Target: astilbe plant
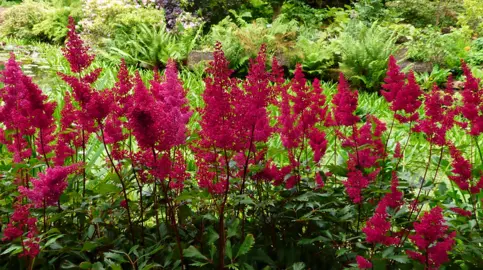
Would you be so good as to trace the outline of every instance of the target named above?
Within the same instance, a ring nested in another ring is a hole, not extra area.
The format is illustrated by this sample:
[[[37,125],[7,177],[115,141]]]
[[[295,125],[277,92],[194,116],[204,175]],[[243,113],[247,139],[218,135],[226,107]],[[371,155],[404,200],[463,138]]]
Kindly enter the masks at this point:
[[[1,82],[5,85],[0,91],[0,99],[4,101],[0,108],[0,122],[4,124],[5,128],[0,129],[0,138],[2,143],[6,144],[9,150],[14,153],[14,161],[18,163],[23,162],[35,152],[42,157],[43,161],[48,165],[50,164],[50,156],[53,149],[52,144],[54,140],[53,134],[55,130],[53,114],[57,103],[47,101],[47,97],[40,89],[37,85],[33,83],[30,77],[24,75],[12,53],[1,75]],[[31,146],[28,138],[33,138],[36,147]]]
[[[448,261],[448,253],[452,248],[455,243],[456,231],[448,232],[448,226],[444,224],[444,221],[441,207],[436,207],[424,214],[419,222],[414,223],[415,234],[408,236],[417,248],[417,251],[408,250],[406,251],[409,257],[419,261],[425,265],[425,269],[439,269],[440,266]]]
[[[4,237],[3,237],[2,241],[12,241],[19,238],[21,239],[22,251],[19,255],[21,257],[26,256],[32,259],[37,256],[40,250],[39,247],[39,243],[40,239],[37,237],[38,233],[37,226],[36,227],[37,220],[35,217],[31,217],[30,212],[31,204],[23,204],[20,202],[22,198],[18,197],[14,205],[14,211],[12,215],[8,224],[3,233]],[[30,267],[32,267],[32,260],[30,262]]]
[[[34,269],[34,257],[51,258],[54,249],[44,253],[40,243],[53,232],[48,229],[54,226],[63,234],[57,241],[82,242],[81,259],[115,258],[114,253],[126,254],[134,269],[148,261],[170,267],[186,268],[192,259],[194,267],[240,268],[291,267],[295,261],[303,261],[311,268],[320,267],[320,260],[337,269],[351,265],[366,269],[410,263],[409,258],[433,270],[462,255],[460,247],[451,252],[456,242],[469,243],[480,233],[482,177],[477,159],[448,135],[454,129],[465,130],[479,150],[478,136],[481,132],[481,88],[467,67],[463,64],[466,81],[461,100],[451,89],[434,88],[426,94],[421,91],[412,73],[403,74],[392,56],[381,94],[393,112],[392,122],[388,131],[385,122],[374,114],[361,115],[365,108],[359,108],[359,93],[352,89],[341,73],[336,94],[328,98],[317,78],[309,84],[300,65],[296,66],[293,78],[287,81],[280,66],[275,58],[269,71],[265,46],[251,62],[246,78],[235,78],[219,43],[215,46],[214,58],[206,72],[203,102],[195,128],[187,127],[193,114],[175,63],[170,60],[163,75],[157,71],[147,85],[140,73],[130,73],[122,60],[114,87],[100,90],[93,87],[102,72],[93,66],[94,56],[76,33],[74,21],[70,18],[67,43],[63,52],[70,65],[70,72],[58,75],[72,88],[65,92],[63,107],[58,109],[21,70],[14,57],[10,58],[1,74],[0,103],[1,138],[17,166],[11,172],[2,173],[2,181],[19,179],[20,186],[9,189],[16,198],[2,240],[17,248],[20,254],[29,258],[29,268]],[[413,132],[426,138],[419,143],[429,145],[429,158],[422,174],[402,165]],[[442,202],[439,190],[432,189],[445,171],[445,153],[449,157],[448,178],[456,188]],[[99,155],[104,151],[104,159],[90,160],[86,154],[91,138],[100,141]],[[407,132],[408,141],[391,144],[393,127]],[[429,170],[435,146],[441,150],[435,171]],[[88,161],[93,163],[93,172],[104,172],[106,177],[91,177],[86,171]],[[457,235],[452,228],[459,222],[468,222]],[[66,247],[64,258],[78,258],[78,249],[71,255]],[[43,217],[44,229],[39,233],[36,220]],[[82,174],[83,190],[79,185],[74,174]],[[137,249],[141,248],[155,250],[147,256]],[[98,191],[104,184],[115,191]],[[198,249],[211,252],[209,257],[197,252]],[[429,182],[426,194],[421,196],[424,184]],[[57,205],[57,214],[45,210]],[[411,175],[416,175],[420,182],[412,183]],[[59,120],[53,117],[55,109],[59,114]],[[443,215],[452,217],[447,224]],[[431,182],[429,172],[436,172]],[[118,263],[124,268],[126,259]],[[334,161],[325,153],[334,154]],[[84,267],[86,262],[74,261]],[[469,197],[473,210],[466,202]]]
[[[313,152],[313,164],[315,168],[325,153],[327,146],[326,134],[320,129],[324,124],[326,119],[327,109],[325,104],[326,98],[322,91],[320,83],[317,79],[313,82],[312,86],[308,85],[302,70],[301,65],[297,65],[294,73],[294,77],[290,82],[289,87],[285,87],[282,92],[282,100],[280,106],[281,113],[279,119],[280,133],[283,146],[287,149],[290,162],[288,166],[293,173],[285,182],[285,188],[293,188],[301,179],[301,175],[305,168],[301,167],[302,159],[302,155],[305,154],[304,160],[308,161],[309,157],[307,151],[309,144]],[[319,185],[322,185],[319,179]]]

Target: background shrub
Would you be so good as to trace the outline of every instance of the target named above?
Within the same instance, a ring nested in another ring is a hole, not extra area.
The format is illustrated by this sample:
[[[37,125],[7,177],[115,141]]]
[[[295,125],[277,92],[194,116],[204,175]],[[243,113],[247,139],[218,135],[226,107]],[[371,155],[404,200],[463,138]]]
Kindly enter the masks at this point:
[[[369,91],[378,91],[386,72],[387,62],[388,57],[396,52],[397,47],[395,44],[396,36],[385,28],[374,22],[370,27],[361,22],[353,22],[347,26],[345,32],[342,33],[338,42],[341,52],[341,57],[340,68],[344,73],[348,75],[354,86],[363,88]]]

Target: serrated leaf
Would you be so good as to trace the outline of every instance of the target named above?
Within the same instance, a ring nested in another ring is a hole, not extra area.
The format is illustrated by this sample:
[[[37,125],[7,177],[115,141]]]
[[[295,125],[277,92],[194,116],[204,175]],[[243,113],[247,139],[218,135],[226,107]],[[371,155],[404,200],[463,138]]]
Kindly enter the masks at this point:
[[[291,270],[304,270],[306,266],[305,267],[305,263],[301,262],[296,262],[298,263],[294,263],[291,268],[293,269]]]
[[[118,253],[114,250],[111,250],[114,252],[106,252],[104,253],[104,257],[107,258],[112,259],[118,262],[124,262],[126,261],[123,255],[122,255]]]
[[[107,183],[101,183],[97,186],[96,190],[99,194],[104,195],[111,193],[119,193],[121,189],[121,188],[113,184]]]
[[[81,251],[91,251],[97,247],[99,245],[96,242],[88,241],[84,243]]]
[[[390,255],[394,253],[394,248],[395,247],[391,246],[387,248],[382,252],[382,257],[385,258],[386,258]]]
[[[51,238],[47,241],[43,247],[44,248],[48,247],[53,244],[56,240],[64,236],[63,234],[59,235],[58,235]]]
[[[219,235],[213,228],[209,228],[208,231],[208,236],[207,243],[210,244],[214,243],[215,241],[219,239]]]
[[[15,250],[17,251],[18,250],[22,250],[22,247],[21,246],[13,245],[7,249],[0,254],[0,255],[4,255],[10,253],[17,253],[15,252],[11,252]]]
[[[237,258],[240,256],[247,254],[249,251],[253,246],[255,242],[255,240],[252,234],[248,234],[245,238],[244,242],[241,245],[239,249],[235,258]]]
[[[90,262],[85,261],[85,262],[80,263],[79,266],[81,269],[91,269],[92,265]]]
[[[227,240],[226,245],[226,253],[227,257],[231,260],[233,259],[232,248],[231,241],[229,240]]]
[[[240,223],[239,219],[235,219],[228,227],[227,238],[232,238],[230,237],[236,236],[239,230],[238,231],[239,221]]]
[[[408,263],[410,261],[408,257],[409,256],[403,255],[392,255],[394,256],[389,256],[388,258],[403,264]]]
[[[201,253],[198,249],[193,246],[191,246],[186,249],[184,249],[183,254],[186,257],[188,257],[196,259],[208,261],[208,258]]]
[[[90,225],[88,229],[87,236],[89,239],[92,238],[93,235],[95,231],[95,229],[94,225]]]

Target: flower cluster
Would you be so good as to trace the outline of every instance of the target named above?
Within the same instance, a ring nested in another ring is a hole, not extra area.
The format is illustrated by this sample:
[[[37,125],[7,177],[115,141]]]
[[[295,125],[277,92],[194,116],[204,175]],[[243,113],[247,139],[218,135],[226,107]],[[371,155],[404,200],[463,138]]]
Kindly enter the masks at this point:
[[[399,121],[403,123],[415,121],[419,118],[419,114],[417,111],[422,103],[420,99],[423,93],[417,83],[413,72],[411,71],[407,76],[400,72],[400,69],[396,62],[395,58],[392,55],[389,60],[389,64],[384,85],[383,83],[381,94],[383,95],[387,102],[391,104],[390,108],[394,113],[394,117]]]
[[[440,265],[448,261],[448,251],[450,251],[455,242],[456,232],[448,233],[448,226],[444,225],[444,221],[441,207],[435,207],[423,215],[420,221],[414,223],[415,234],[409,236],[410,241],[415,244],[419,251],[406,250],[406,251],[410,258],[417,260],[426,266],[426,269],[439,269]]]
[[[331,120],[327,125],[338,126],[351,126],[356,124],[360,119],[359,117],[355,115],[355,110],[357,109],[358,97],[358,91],[351,91],[348,83],[344,77],[344,76],[341,72],[339,78],[339,83],[337,89],[337,93],[333,96],[332,102],[335,106]]]
[[[463,99],[463,103],[460,109],[462,116],[468,120],[470,129],[470,135],[477,136],[483,132],[483,89],[480,89],[479,84],[479,80],[474,77],[465,62],[462,61],[462,67],[466,80],[464,85],[464,89],[461,93]]]
[[[362,231],[366,234],[366,241],[369,243],[380,243],[386,245],[394,245],[398,244],[400,240],[398,237],[390,236],[387,234],[390,232],[391,224],[388,219],[387,208],[388,207],[396,209],[403,204],[402,197],[402,192],[397,190],[398,180],[395,172],[393,172],[392,177],[391,192],[386,194],[378,204],[376,208],[375,214],[368,220],[365,227]]]
[[[0,142],[6,144],[10,152],[14,153],[14,162],[21,162],[32,154],[32,150],[27,137],[35,137],[36,151],[44,160],[48,165],[49,161],[48,157],[53,149],[52,144],[54,137],[55,128],[53,114],[57,103],[47,101],[47,97],[31,79],[23,73],[13,54],[12,54],[5,65],[5,69],[1,73],[0,81],[5,85],[0,90],[0,99],[3,103],[0,107],[0,123],[4,123],[5,129],[12,132],[6,133],[4,129],[0,129]]]
[[[19,187],[19,191],[25,196],[38,208],[56,205],[60,197],[64,191],[68,184],[66,180],[69,174],[73,173],[78,169],[78,165],[74,164],[69,166],[48,168],[45,173],[41,173],[37,179],[32,179],[32,183],[33,187],[30,189],[23,187]]]
[[[342,146],[350,149],[351,150],[347,164],[348,173],[347,176],[347,180],[343,183],[351,200],[355,203],[362,203],[362,190],[368,187],[369,184],[376,178],[380,171],[379,161],[383,159],[385,155],[384,146],[382,142],[382,134],[386,129],[385,124],[375,117],[370,115],[367,118],[367,122],[360,128],[354,125],[352,135],[347,137],[340,133],[339,134],[343,141]]]
[[[37,219],[33,217],[30,217],[30,204],[23,205],[17,202],[14,206],[15,210],[11,217],[9,222],[3,233],[4,235],[2,241],[12,241],[18,238],[22,238],[22,244],[23,252],[18,256],[27,256],[33,258],[37,256],[40,250],[39,247],[39,238],[35,236],[38,234],[36,225]],[[22,236],[27,232],[26,238],[24,240]]]
[[[422,132],[426,134],[428,142],[441,146],[447,145],[446,134],[455,124],[455,117],[457,114],[457,110],[453,107],[453,94],[449,87],[444,91],[442,91],[435,85],[430,93],[425,95],[424,105],[425,111],[425,119],[419,119],[417,125],[413,128],[417,132]],[[448,84],[451,85],[451,76],[448,80]]]

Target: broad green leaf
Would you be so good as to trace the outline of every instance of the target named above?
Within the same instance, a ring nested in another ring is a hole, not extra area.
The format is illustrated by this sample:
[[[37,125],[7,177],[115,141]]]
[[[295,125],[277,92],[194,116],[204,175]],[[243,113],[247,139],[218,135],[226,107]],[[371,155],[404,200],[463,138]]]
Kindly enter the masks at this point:
[[[186,257],[188,257],[196,259],[208,261],[208,258],[203,255],[198,249],[193,246],[191,246],[186,249],[184,249],[183,254]]]
[[[116,185],[108,183],[100,183],[97,187],[96,191],[100,194],[103,195],[105,195],[111,193],[119,193],[121,190],[121,188]]]
[[[1,253],[0,255],[4,255],[10,253],[14,254],[19,252],[23,249],[22,248],[21,246],[13,245],[12,246]],[[15,252],[11,252],[13,251],[15,250]]]
[[[237,258],[240,256],[247,254],[249,251],[253,246],[255,242],[255,240],[252,234],[248,234],[243,242],[240,247],[235,258]]]
[[[92,264],[89,262],[85,261],[85,262],[80,263],[79,267],[82,269],[90,269],[92,268]]]
[[[83,246],[81,251],[89,251],[87,252],[91,251],[97,247],[99,245],[95,242],[91,241],[86,241],[88,242],[84,242]]]
[[[306,267],[304,263],[302,262],[296,262],[298,263],[294,263],[291,268],[293,269],[291,270],[304,270]]]
[[[392,255],[394,256],[389,256],[388,259],[391,259],[400,263],[407,264],[405,263],[409,263],[410,260],[409,260],[408,256],[404,255]]]
[[[227,257],[231,260],[233,259],[232,248],[231,242],[232,241],[228,240],[226,242],[226,253]]]

